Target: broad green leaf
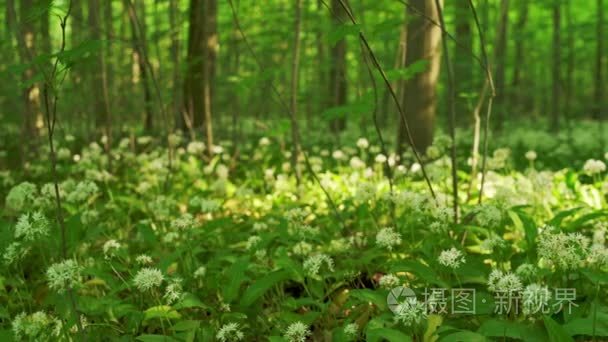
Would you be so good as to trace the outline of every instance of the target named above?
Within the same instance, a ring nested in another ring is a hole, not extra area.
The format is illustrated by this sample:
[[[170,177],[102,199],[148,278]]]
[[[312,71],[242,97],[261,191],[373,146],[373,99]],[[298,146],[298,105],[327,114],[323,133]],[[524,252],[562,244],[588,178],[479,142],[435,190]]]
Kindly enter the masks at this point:
[[[182,317],[173,307],[166,305],[161,305],[159,306],[151,307],[144,312],[144,320],[155,319],[153,318],[168,319],[178,319]]]
[[[398,330],[393,329],[389,328],[379,328],[375,329],[368,329],[366,339],[369,342],[374,342],[386,340],[390,342],[403,342],[412,341],[411,337]]]
[[[138,341],[145,342],[165,342],[180,341],[170,336],[159,335],[153,334],[144,334],[139,336],[135,339]]]
[[[227,271],[228,282],[224,289],[223,294],[223,298],[226,303],[232,302],[237,297],[241,284],[246,280],[246,276],[245,272],[249,266],[249,262],[248,258],[244,257],[236,260],[233,264]]]
[[[459,332],[452,333],[446,336],[441,337],[439,340],[441,342],[484,342],[488,340],[482,335],[474,332],[468,331],[457,331]]]
[[[289,272],[285,270],[280,270],[271,273],[253,282],[253,284],[247,288],[240,302],[240,306],[247,307],[251,305],[265,293],[271,288],[281,282],[290,278]]]
[[[561,326],[550,317],[548,316],[543,316],[543,320],[547,331],[550,342],[572,342],[574,341],[570,335],[566,332],[562,326]]]

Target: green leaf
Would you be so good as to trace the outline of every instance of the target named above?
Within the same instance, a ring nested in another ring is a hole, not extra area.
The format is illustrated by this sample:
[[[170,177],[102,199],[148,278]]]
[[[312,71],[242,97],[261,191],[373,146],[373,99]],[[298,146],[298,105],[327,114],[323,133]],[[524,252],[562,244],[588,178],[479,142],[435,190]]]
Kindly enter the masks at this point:
[[[421,59],[412,63],[408,66],[404,68],[390,70],[385,73],[389,81],[406,80],[411,79],[417,75],[426,71],[429,65],[429,61],[425,59]]]
[[[584,207],[575,207],[569,209],[558,212],[548,223],[550,225],[554,227],[560,227],[564,219],[572,215]]]
[[[574,341],[570,335],[566,332],[562,326],[561,326],[550,317],[548,316],[543,316],[543,320],[549,337],[549,342],[572,342]]]
[[[336,43],[350,35],[358,35],[360,31],[360,27],[357,25],[341,25],[330,31],[328,35],[327,34],[329,45],[333,47]]]
[[[574,319],[566,324],[562,326],[563,330],[567,332],[571,336],[597,336],[608,337],[608,314],[602,313],[598,313],[595,322],[595,332],[593,328],[594,324],[593,316],[585,318],[578,318]]]
[[[223,296],[225,302],[228,303],[232,302],[237,296],[241,285],[245,280],[246,278],[245,272],[249,265],[249,261],[247,257],[242,257],[244,258],[237,259],[234,263],[229,269],[227,275],[229,279],[226,287],[224,287]]]
[[[200,308],[210,308],[205,304],[195,295],[190,293],[186,293],[179,302],[175,305],[175,309],[179,310],[182,309],[197,307]]]
[[[566,229],[569,231],[573,231],[577,230],[587,223],[589,221],[606,216],[608,216],[608,211],[604,210],[605,211],[595,211],[591,213],[582,216],[572,222],[568,225]]]
[[[454,333],[453,333],[443,337],[438,341],[443,342],[484,342],[488,340],[484,336],[474,332],[468,331],[459,331]]]
[[[179,341],[172,337],[168,336],[152,334],[144,334],[139,336],[135,339],[138,341],[147,342],[164,342]]]
[[[541,341],[547,339],[546,333],[542,327],[536,326],[529,326],[519,322],[505,320],[491,319],[492,320],[485,321],[477,331],[479,333],[487,337],[501,338],[506,337],[514,339],[519,339],[525,341]]]
[[[375,329],[371,329],[367,331],[366,341],[373,342],[387,340],[390,342],[403,342],[412,341],[411,337],[406,335],[402,332],[394,329],[386,328],[377,328]]]
[[[249,286],[245,292],[239,304],[243,307],[247,307],[251,305],[258,299],[267,291],[274,286],[280,282],[289,279],[290,275],[288,271],[283,270],[279,270],[271,273],[260,279],[254,282],[253,285]]]
[[[443,288],[449,288],[449,285],[444,282],[435,272],[433,269],[417,261],[409,260],[404,261],[400,261],[395,263],[390,267],[393,272],[404,272],[402,271],[410,272],[425,281],[434,285],[438,285]]]
[[[201,321],[197,320],[184,320],[186,321],[181,321],[174,324],[171,328],[171,330],[176,331],[186,331],[195,330],[199,328],[201,323]]]
[[[175,309],[170,306],[166,305],[161,305],[159,306],[151,307],[144,312],[144,321],[156,318],[165,319],[178,319],[182,316]]]
[[[385,291],[376,291],[369,289],[356,289],[349,292],[351,296],[356,298],[364,302],[370,302],[376,305],[379,309],[383,311],[387,309],[387,295]]]

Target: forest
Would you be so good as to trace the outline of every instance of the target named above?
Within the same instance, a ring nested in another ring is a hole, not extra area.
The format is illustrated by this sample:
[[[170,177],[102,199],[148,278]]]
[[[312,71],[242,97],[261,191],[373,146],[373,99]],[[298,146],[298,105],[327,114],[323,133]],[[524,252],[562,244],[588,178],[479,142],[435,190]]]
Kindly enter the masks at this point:
[[[608,89],[608,3],[599,0],[0,0],[0,341],[194,341],[347,342],[608,341]]]

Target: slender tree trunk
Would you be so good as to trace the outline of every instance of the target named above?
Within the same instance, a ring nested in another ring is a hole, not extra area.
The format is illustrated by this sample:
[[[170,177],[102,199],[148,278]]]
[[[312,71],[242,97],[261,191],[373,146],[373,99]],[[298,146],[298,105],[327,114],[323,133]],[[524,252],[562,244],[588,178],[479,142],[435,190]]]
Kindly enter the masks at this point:
[[[554,1],[552,10],[553,16],[553,44],[552,67],[552,91],[551,114],[551,127],[553,131],[558,132],[559,128],[561,112],[560,100],[561,94],[561,72],[560,70],[561,60],[561,8],[560,1]]]
[[[402,100],[402,105],[409,124],[415,148],[421,153],[425,153],[427,147],[432,145],[437,103],[437,92],[436,88],[440,69],[441,45],[441,30],[413,12],[407,22],[407,36],[406,67],[423,59],[429,62],[425,71],[417,74],[407,82]],[[409,3],[415,11],[423,14],[437,23],[439,19],[434,0],[414,0]],[[397,153],[402,154],[408,138],[403,123],[400,118],[398,138]]]
[[[604,46],[606,38],[604,34],[604,17],[605,13],[604,9],[603,0],[597,0],[597,45],[595,67],[595,77],[594,100],[594,104],[593,115],[595,119],[600,119],[602,116],[602,111],[606,110],[604,103],[604,85],[603,72],[604,74],[603,62]]]
[[[473,91],[474,84],[473,63],[473,43],[471,27],[471,18],[469,6],[467,0],[462,0],[446,4],[453,6],[455,22],[455,31],[458,44],[454,49],[454,68],[456,83],[456,97],[457,95],[456,107],[457,113],[471,113],[471,105],[467,104],[468,96],[462,96]]]
[[[496,45],[494,53],[494,62],[493,69],[495,70],[494,85],[495,83],[496,96],[494,101],[496,110],[496,124],[498,129],[502,128],[502,125],[506,118],[506,103],[507,97],[505,85],[505,76],[507,48],[508,17],[509,7],[509,0],[500,0],[500,16],[496,39]]]
[[[329,95],[330,107],[336,107],[345,105],[347,101],[347,74],[346,55],[347,47],[345,38],[341,38],[330,50],[330,83]],[[331,10],[333,23],[336,27],[347,21],[347,16],[339,0],[331,0]],[[343,131],[346,127],[346,117],[341,117],[331,120],[330,125],[332,132],[337,133]],[[347,1],[343,0],[347,5]]]
[[[294,34],[294,42],[293,57],[291,75],[291,123],[292,147],[292,152],[291,161],[292,167],[296,176],[297,184],[299,185],[301,181],[301,174],[298,165],[298,160],[300,152],[299,130],[298,123],[298,109],[297,105],[299,73],[300,53],[301,44],[300,40],[301,22],[301,0],[295,0]]]
[[[524,61],[525,55],[524,55],[526,39],[524,38],[528,16],[528,0],[519,0],[518,18],[514,28],[514,38],[516,42],[515,47],[515,53],[513,63],[513,70],[511,86],[512,91],[510,103],[522,105],[524,102],[528,102],[528,93],[519,86],[522,84],[522,71],[525,64],[520,61]]]
[[[126,11],[128,15],[131,28],[133,51],[133,61],[139,73],[141,79],[139,81],[142,86],[144,97],[144,107],[145,111],[144,118],[144,130],[148,132],[152,131],[154,124],[153,118],[154,114],[152,96],[149,81],[149,69],[146,67],[145,54],[147,50],[145,45],[146,41],[145,8],[143,8],[141,21],[138,20],[135,11],[135,4],[131,4],[129,0],[124,0],[123,2]],[[141,6],[145,5],[142,1]]]

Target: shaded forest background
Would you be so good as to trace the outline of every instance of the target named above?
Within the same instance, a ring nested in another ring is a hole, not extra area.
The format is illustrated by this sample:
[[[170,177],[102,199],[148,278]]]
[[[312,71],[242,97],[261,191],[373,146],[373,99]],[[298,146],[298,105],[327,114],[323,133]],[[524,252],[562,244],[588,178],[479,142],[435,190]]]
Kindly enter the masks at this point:
[[[431,144],[434,132],[448,129],[449,85],[442,51],[440,23],[434,0],[388,1],[350,0],[280,0],[258,1],[228,0],[74,0],[66,28],[66,50],[57,56],[63,35],[58,19],[68,11],[68,0],[2,0],[0,54],[0,118],[3,123],[1,135],[12,161],[21,160],[45,140],[37,139],[45,130],[42,86],[56,56],[61,60],[58,91],[59,134],[71,133],[84,140],[105,135],[108,148],[115,136],[181,130],[194,139],[204,140],[208,146],[228,139],[236,146],[247,137],[273,134],[297,141],[294,129],[300,130],[304,146],[315,140],[339,141],[341,135],[374,135],[374,116],[389,142],[406,141],[397,109],[379,73],[369,64],[371,56],[361,47],[359,33],[363,32],[393,88],[411,127],[412,138],[421,153]],[[567,129],[574,120],[603,120],[607,105],[605,94],[607,55],[605,16],[608,9],[604,0],[565,1],[561,0],[474,0],[482,35],[477,30],[468,0],[444,2],[444,11],[449,59],[454,68],[455,112],[457,126],[468,129],[480,124],[490,91],[483,59],[485,45],[496,94],[491,122],[494,132],[501,132],[506,122],[537,121],[552,132]],[[349,14],[358,22],[352,25]]]

